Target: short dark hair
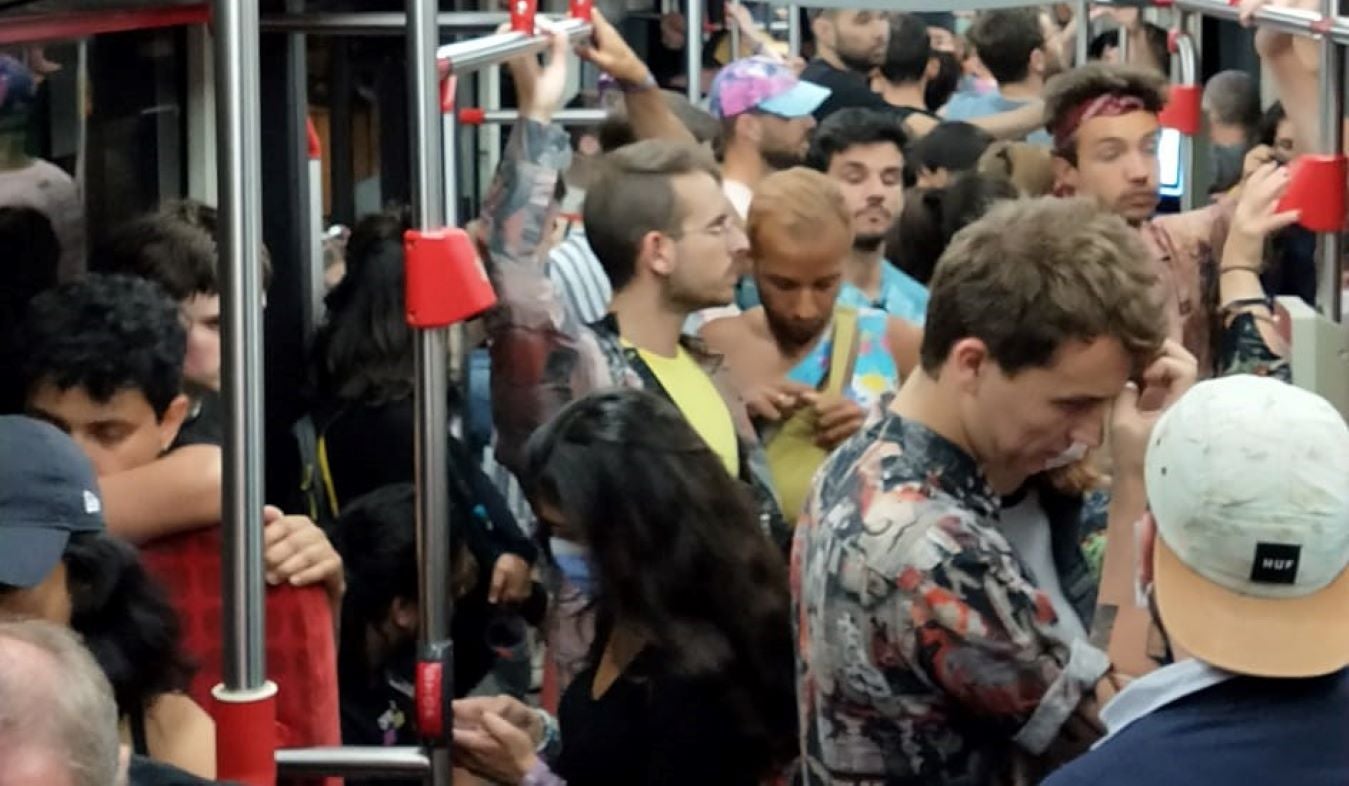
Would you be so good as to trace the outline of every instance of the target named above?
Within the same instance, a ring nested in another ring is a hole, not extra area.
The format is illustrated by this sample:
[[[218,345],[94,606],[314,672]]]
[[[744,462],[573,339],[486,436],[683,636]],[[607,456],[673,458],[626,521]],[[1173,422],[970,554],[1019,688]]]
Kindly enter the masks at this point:
[[[1045,126],[1052,135],[1060,136],[1062,127],[1083,104],[1103,95],[1113,95],[1136,98],[1141,101],[1146,112],[1160,113],[1165,104],[1167,82],[1162,75],[1151,70],[1115,64],[1092,62],[1057,75],[1050,80],[1045,89]],[[1075,150],[1055,150],[1057,154],[1075,163]]]
[[[932,170],[945,169],[953,173],[974,170],[984,151],[995,141],[989,133],[970,123],[959,121],[946,121],[938,124],[927,134],[913,143],[908,150],[908,161],[916,172],[919,166]]]
[[[182,301],[198,295],[217,295],[220,291],[217,242],[218,214],[215,208],[190,198],[165,203],[158,211],[141,216],[119,227],[93,255],[91,268],[100,272],[129,274],[153,280],[166,290],[175,300]],[[261,249],[264,289],[270,285],[271,271],[270,256],[265,246]]]
[[[177,304],[164,290],[152,281],[128,275],[91,274],[40,294],[31,301],[20,332],[24,389],[30,395],[37,384],[48,382],[65,391],[79,386],[95,401],[105,402],[121,390],[132,389],[141,391],[159,418],[182,391],[186,335]]]
[[[674,177],[702,172],[720,181],[719,169],[710,153],[697,145],[652,139],[631,144],[606,155],[601,159],[598,178],[588,189],[583,208],[583,219],[587,240],[609,279],[613,290],[618,292],[632,280],[643,239],[650,231],[672,233],[684,218],[684,206],[680,204],[671,181]]]
[[[984,342],[993,361],[1008,375],[1049,364],[1060,347],[1069,341],[1113,337],[1121,342],[1138,369],[1157,352],[1165,338],[1165,315],[1157,294],[1157,278],[1151,258],[1138,232],[1117,216],[1085,198],[1044,197],[1002,201],[979,220],[957,233],[941,258],[934,274],[921,351],[921,365],[928,374],[937,375],[957,341],[974,337]]]
[[[1253,132],[1261,119],[1260,99],[1258,86],[1250,74],[1241,70],[1231,69],[1220,72],[1209,79],[1204,86],[1202,103],[1205,110],[1217,116],[1220,122],[1241,126]]]
[[[1029,73],[1029,61],[1033,52],[1045,46],[1045,40],[1038,9],[1032,8],[994,9],[981,12],[968,32],[967,36],[981,60],[998,83],[1014,83],[1026,79]]]
[[[715,144],[722,131],[722,126],[711,114],[693,104],[682,93],[663,89],[662,94],[669,108],[699,143],[710,142]],[[599,127],[597,135],[602,152],[608,153],[639,140],[628,119],[625,104],[621,100],[610,109],[609,113]]]
[[[1287,115],[1281,101],[1275,101],[1263,113],[1258,124],[1256,140],[1258,144],[1274,146],[1277,140],[1279,124],[1285,120]]]
[[[891,143],[902,152],[906,149],[908,138],[896,114],[882,110],[854,107],[835,112],[825,119],[815,131],[807,157],[807,164],[818,171],[827,172],[834,156],[853,147],[883,143]]]
[[[924,76],[931,57],[931,46],[926,24],[916,14],[896,13],[890,16],[890,32],[884,61],[880,67],[881,74],[889,83],[898,84],[917,82]]]

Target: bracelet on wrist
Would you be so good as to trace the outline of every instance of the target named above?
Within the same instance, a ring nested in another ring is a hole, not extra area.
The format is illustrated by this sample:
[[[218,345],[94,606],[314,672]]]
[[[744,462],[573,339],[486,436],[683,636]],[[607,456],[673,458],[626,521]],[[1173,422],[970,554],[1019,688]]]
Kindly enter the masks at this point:
[[[1274,309],[1274,305],[1272,299],[1267,297],[1252,297],[1248,298],[1237,298],[1222,305],[1220,310],[1224,313],[1230,313],[1235,312],[1252,307],[1262,307],[1267,309],[1272,313]]]
[[[1220,275],[1224,275],[1230,272],[1237,272],[1241,271],[1253,273],[1258,276],[1262,271],[1260,267],[1255,265],[1227,265],[1220,268]]]
[[[622,79],[616,79],[615,82],[620,90],[626,94],[643,92],[657,88],[658,84],[654,76],[648,71],[641,81],[635,82]]]

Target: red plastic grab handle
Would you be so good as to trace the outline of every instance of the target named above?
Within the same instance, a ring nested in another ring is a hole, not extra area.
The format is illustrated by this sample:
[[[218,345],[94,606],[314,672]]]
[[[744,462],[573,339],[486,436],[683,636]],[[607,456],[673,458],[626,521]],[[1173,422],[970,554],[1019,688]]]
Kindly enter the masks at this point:
[[[1278,211],[1301,210],[1299,223],[1306,228],[1318,232],[1339,232],[1344,228],[1346,179],[1347,168],[1345,156],[1340,155],[1305,155],[1297,158],[1289,165],[1290,183],[1278,206]]]
[[[423,232],[413,230],[405,234],[406,296],[407,321],[410,325],[420,328],[444,327],[476,316],[496,304],[495,294],[473,244],[467,233],[459,229],[450,228]]]
[[[482,124],[485,120],[485,110],[477,107],[467,107],[458,111],[458,122],[462,125],[472,125],[477,126]]]
[[[1175,129],[1186,135],[1196,135],[1201,127],[1201,103],[1202,99],[1201,88],[1197,85],[1171,85],[1167,103],[1158,118],[1164,127]]]
[[[423,738],[439,738],[445,735],[444,722],[444,709],[442,705],[442,681],[444,677],[443,664],[432,662],[418,662],[416,669],[416,679],[415,690],[417,721],[417,730]]]
[[[512,31],[531,35],[535,34],[535,17],[537,6],[537,0],[510,0],[510,26]]]
[[[593,0],[570,0],[569,5],[569,13],[570,17],[588,22],[592,20]]]
[[[278,746],[276,715],[276,692],[250,701],[239,702],[215,700],[211,714],[216,726],[217,776],[225,781],[239,783],[249,786],[274,786],[276,779],[275,751]]]

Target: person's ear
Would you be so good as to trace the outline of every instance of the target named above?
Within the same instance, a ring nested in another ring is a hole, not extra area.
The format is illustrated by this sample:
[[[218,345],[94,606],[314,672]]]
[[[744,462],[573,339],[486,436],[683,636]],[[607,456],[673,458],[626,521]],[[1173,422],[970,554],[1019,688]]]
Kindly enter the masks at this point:
[[[1153,584],[1154,570],[1154,562],[1158,533],[1155,519],[1150,511],[1145,511],[1135,525],[1135,553],[1137,562],[1135,568],[1138,587],[1145,591]]]
[[[1056,191],[1067,188],[1075,193],[1079,185],[1079,170],[1065,158],[1055,155],[1051,160],[1054,177],[1054,187]]]
[[[419,606],[414,600],[398,597],[392,601],[390,607],[389,618],[395,627],[404,632],[415,633],[419,626]]]
[[[186,395],[180,393],[169,404],[159,422],[160,442],[162,450],[167,451],[176,439],[189,411],[190,401]]]
[[[1032,51],[1029,62],[1029,73],[1037,75],[1044,75],[1046,68],[1046,53],[1043,48],[1038,48]]]
[[[992,366],[987,346],[982,340],[971,337],[959,340],[951,347],[941,373],[942,377],[949,377],[958,388],[971,393],[976,392],[985,373]]]
[[[763,131],[763,125],[759,118],[748,111],[736,117],[735,124],[735,137],[757,145],[762,141]]]
[[[654,274],[661,277],[669,276],[673,272],[676,256],[673,239],[661,232],[652,231],[645,234],[640,244],[639,259],[639,268],[645,268],[649,270]],[[636,273],[642,273],[640,269]]]
[[[929,58],[924,73],[923,78],[926,82],[934,79],[940,74],[941,66],[940,60],[934,56]]]
[[[829,46],[833,46],[834,29],[832,23],[826,18],[827,14],[822,13],[811,22],[812,32],[816,40]]]

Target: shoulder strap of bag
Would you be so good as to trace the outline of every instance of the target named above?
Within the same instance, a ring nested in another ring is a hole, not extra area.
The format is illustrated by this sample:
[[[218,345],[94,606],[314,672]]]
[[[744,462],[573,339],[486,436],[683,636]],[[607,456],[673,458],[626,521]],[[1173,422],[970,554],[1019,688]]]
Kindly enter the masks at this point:
[[[829,373],[826,382],[825,393],[838,395],[843,392],[852,376],[858,352],[858,311],[853,307],[839,307],[835,313],[835,322],[831,352]]]

